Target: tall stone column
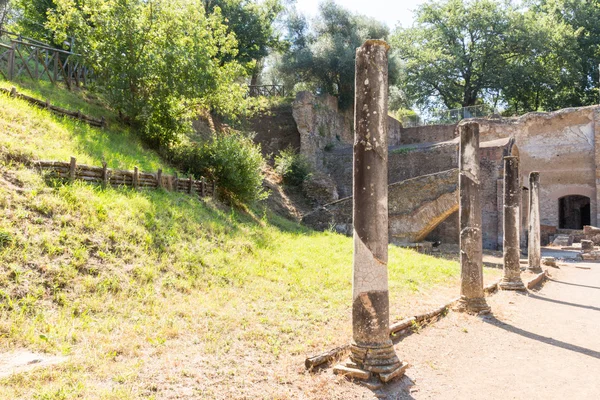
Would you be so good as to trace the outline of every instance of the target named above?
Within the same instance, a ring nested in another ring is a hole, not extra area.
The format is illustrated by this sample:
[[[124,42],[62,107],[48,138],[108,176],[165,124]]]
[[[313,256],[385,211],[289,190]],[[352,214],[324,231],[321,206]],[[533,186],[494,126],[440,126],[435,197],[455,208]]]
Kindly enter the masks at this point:
[[[504,264],[503,265],[503,277],[499,284],[500,288],[506,290],[526,290],[520,275],[520,231],[519,206],[521,199],[521,192],[519,174],[519,158],[514,156],[504,157],[504,191],[503,228],[504,232],[503,247]]]
[[[528,240],[528,270],[538,273],[542,271],[541,265],[540,226],[539,186],[540,182],[539,172],[530,172],[529,179],[530,188],[529,195],[529,213]]]
[[[379,377],[384,383],[402,374],[407,367],[397,358],[389,333],[388,262],[388,168],[387,128],[388,108],[388,44],[378,40],[367,40],[356,52],[355,101],[355,127],[353,181],[353,202],[354,248],[353,273],[353,305],[352,309],[353,341],[351,348],[350,362],[345,367],[337,366],[336,372],[366,379]]]
[[[459,163],[460,174],[459,179],[460,205],[459,211],[460,231],[461,294],[460,299],[456,307],[457,310],[472,313],[482,313],[489,312],[490,308],[485,300],[483,286],[482,253],[482,216],[480,170],[479,147],[479,124],[474,121],[459,125],[460,138]]]

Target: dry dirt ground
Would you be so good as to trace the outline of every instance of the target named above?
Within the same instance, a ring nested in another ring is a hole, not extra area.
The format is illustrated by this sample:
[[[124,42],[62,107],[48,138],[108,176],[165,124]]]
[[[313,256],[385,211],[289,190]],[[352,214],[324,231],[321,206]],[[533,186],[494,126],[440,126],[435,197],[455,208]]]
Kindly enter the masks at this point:
[[[494,314],[483,317],[475,317],[451,312],[447,317],[416,334],[411,335],[396,345],[397,353],[412,365],[404,378],[383,390],[372,392],[362,388],[362,398],[415,399],[596,399],[600,398],[600,288],[600,264],[582,263],[561,263],[558,269],[550,268],[551,277],[542,288],[525,294],[502,292],[488,298]]]

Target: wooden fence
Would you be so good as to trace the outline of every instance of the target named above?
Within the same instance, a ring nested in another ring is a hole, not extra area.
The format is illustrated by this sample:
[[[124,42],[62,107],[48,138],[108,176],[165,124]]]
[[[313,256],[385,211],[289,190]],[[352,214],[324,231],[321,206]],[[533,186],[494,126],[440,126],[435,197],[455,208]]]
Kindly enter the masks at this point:
[[[267,97],[278,96],[285,97],[285,87],[282,85],[250,85],[248,88],[248,96],[253,97],[263,96]]]
[[[0,36],[7,38],[6,43],[0,43],[0,76],[7,80],[13,80],[21,76],[29,77],[33,80],[48,79],[51,83],[64,82],[69,89],[79,86],[85,86],[89,80],[93,78],[93,71],[83,64],[81,55],[53,47],[45,43],[4,30],[0,30]]]
[[[103,128],[107,126],[105,118],[97,119],[86,115],[78,111],[71,111],[51,104],[49,100],[40,100],[17,92],[16,88],[12,87],[11,89],[4,88],[0,88],[0,93],[5,93],[16,98],[22,99],[41,108],[47,109],[59,115],[66,116],[82,121],[92,126]]]
[[[201,197],[216,196],[217,191],[215,182],[209,183],[203,178],[199,180],[195,180],[191,177],[185,178],[179,178],[176,174],[172,176],[163,174],[160,168],[156,173],[140,172],[136,166],[134,170],[120,170],[107,168],[107,164],[104,162],[102,167],[98,167],[81,164],[77,164],[75,157],[71,157],[70,162],[50,161],[38,161],[34,162],[34,166],[42,172],[46,172],[52,177],[72,181],[78,179],[89,183],[100,184],[104,186],[110,185],[115,187],[124,186],[132,187],[136,189],[150,188],[151,189],[162,188],[169,191],[182,192],[195,195]]]

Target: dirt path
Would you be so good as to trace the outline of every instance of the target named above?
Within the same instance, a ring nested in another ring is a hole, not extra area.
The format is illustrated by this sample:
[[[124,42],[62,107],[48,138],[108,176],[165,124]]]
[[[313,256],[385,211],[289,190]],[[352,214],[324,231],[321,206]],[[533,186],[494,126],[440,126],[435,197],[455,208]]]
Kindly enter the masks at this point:
[[[540,290],[522,294],[502,292],[488,298],[494,314],[486,317],[475,317],[453,313],[424,330],[405,339],[396,346],[397,353],[412,365],[403,379],[383,391],[371,392],[361,389],[363,398],[416,399],[600,399],[600,274],[600,264],[569,263],[550,269],[551,278]],[[591,268],[580,270],[577,266]]]

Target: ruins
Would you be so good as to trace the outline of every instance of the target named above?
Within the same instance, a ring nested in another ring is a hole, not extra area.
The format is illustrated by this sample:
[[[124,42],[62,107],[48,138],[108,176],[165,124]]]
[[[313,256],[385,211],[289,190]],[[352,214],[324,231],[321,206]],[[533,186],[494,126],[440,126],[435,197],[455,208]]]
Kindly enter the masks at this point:
[[[539,172],[530,172],[529,181],[530,186],[529,195],[529,223],[528,232],[529,236],[528,243],[528,269],[533,272],[541,272],[541,258],[540,235],[540,216],[539,193],[539,185],[540,183]]]
[[[502,279],[499,283],[499,288],[506,290],[526,290],[521,278],[520,263],[519,213],[521,198],[521,191],[519,175],[519,157],[511,156],[504,157],[504,218],[503,222],[504,226],[503,261],[503,275]]]
[[[503,246],[503,159],[507,156],[519,156],[521,189],[519,225],[521,248],[528,248],[529,174],[534,170],[544,177],[539,195],[540,213],[540,240],[543,245],[550,244],[558,235],[566,235],[571,242],[580,240],[584,235],[582,230],[586,223],[597,225],[597,199],[598,193],[596,177],[600,148],[594,144],[600,141],[600,106],[589,106],[546,113],[536,112],[513,118],[497,117],[473,120],[479,123],[482,184],[482,212],[483,248],[493,250],[501,250]],[[392,190],[397,185],[408,185],[412,179],[434,181],[435,175],[458,168],[458,139],[455,125],[437,125],[404,128],[390,117],[387,124],[390,128],[389,139],[388,180],[390,184],[390,211],[393,204],[405,204],[408,200]],[[408,219],[417,214],[428,215],[433,224],[426,230],[413,233],[406,230],[409,225],[390,222],[390,241],[401,244],[416,241],[437,241],[459,245],[458,200],[456,189],[444,185],[446,192],[436,191],[437,198],[428,189],[411,191],[411,197],[423,200],[400,212],[395,212],[395,216]],[[324,100],[311,95],[312,109],[304,96],[303,104],[295,103],[293,107],[301,107],[305,120],[315,121],[310,129],[297,134],[322,139],[336,146],[317,148],[313,146],[310,151],[317,151],[316,164],[321,172],[329,175],[335,183],[340,203],[351,197],[352,156],[351,148],[337,128],[329,130],[322,128],[320,114],[333,112]],[[352,214],[341,212],[339,202],[317,208],[314,215],[306,215],[306,220],[314,220],[321,226],[331,227],[343,233],[351,232],[348,223]],[[455,192],[453,207],[439,207],[435,204],[443,196]]]
[[[482,248],[482,230],[481,221],[482,217],[481,198],[481,184],[479,144],[479,124],[471,122],[459,125],[460,138],[459,157],[459,179],[460,207],[459,212],[460,230],[461,297],[455,309],[472,313],[483,313],[491,311],[486,302],[483,287]]]
[[[356,51],[355,137],[354,144],[354,194],[353,210],[354,232],[353,287],[352,322],[353,332],[350,360],[347,364],[336,366],[335,372],[361,379],[376,377],[385,382],[402,375],[407,366],[398,359],[389,335],[389,304],[387,263],[388,259],[388,243],[387,124],[387,53],[390,47],[383,41],[369,40]]]

